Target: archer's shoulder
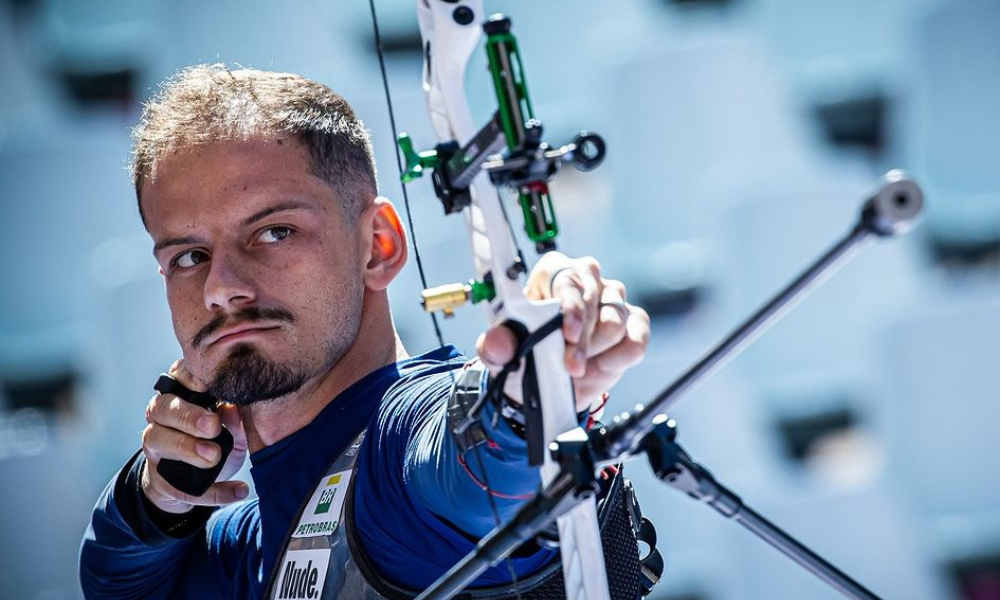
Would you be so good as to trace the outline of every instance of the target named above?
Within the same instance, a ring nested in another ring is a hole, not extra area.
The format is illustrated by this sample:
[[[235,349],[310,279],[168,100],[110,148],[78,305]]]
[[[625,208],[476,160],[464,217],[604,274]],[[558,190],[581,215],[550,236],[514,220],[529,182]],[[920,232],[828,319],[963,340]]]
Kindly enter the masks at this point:
[[[457,348],[449,344],[432,349],[427,352],[407,358],[396,363],[400,375],[405,376],[415,372],[424,373],[443,372],[460,367],[469,360]]]
[[[454,379],[456,371],[464,366],[469,360],[451,345],[446,345],[423,354],[406,359],[397,363],[398,379],[390,388],[388,395],[404,393],[411,390],[420,390],[429,387],[437,387],[438,382],[447,381],[449,388]]]
[[[468,359],[451,346],[444,346],[421,355],[412,357],[397,364],[399,378],[387,389],[380,406],[377,418],[383,425],[404,422],[422,418],[445,407],[458,371],[467,363]]]

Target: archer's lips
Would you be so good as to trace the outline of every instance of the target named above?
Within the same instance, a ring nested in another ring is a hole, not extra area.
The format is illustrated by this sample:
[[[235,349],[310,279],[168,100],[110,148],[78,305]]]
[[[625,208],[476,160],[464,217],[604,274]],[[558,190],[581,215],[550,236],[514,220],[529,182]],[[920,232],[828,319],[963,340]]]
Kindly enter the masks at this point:
[[[233,343],[247,339],[278,328],[276,325],[247,324],[226,329],[221,330],[212,336],[206,341],[205,346],[207,347],[219,344]]]

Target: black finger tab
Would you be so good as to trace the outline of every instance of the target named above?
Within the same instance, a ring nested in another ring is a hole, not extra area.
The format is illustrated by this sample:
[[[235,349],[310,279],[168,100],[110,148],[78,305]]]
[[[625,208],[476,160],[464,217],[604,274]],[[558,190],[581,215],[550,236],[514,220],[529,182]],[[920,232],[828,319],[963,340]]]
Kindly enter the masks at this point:
[[[192,496],[202,496],[217,479],[234,445],[234,437],[224,426],[219,435],[212,440],[221,447],[221,455],[217,464],[208,468],[200,468],[182,461],[170,459],[163,459],[157,465],[157,472],[171,485],[180,491]],[[219,401],[209,394],[191,390],[169,375],[161,374],[153,387],[158,393],[175,395],[186,401],[215,412]]]
[[[214,410],[218,402],[216,398],[207,393],[194,391],[189,389],[172,376],[165,374],[161,374],[154,385],[154,390],[162,394],[171,394],[179,397],[188,402],[209,410]]]

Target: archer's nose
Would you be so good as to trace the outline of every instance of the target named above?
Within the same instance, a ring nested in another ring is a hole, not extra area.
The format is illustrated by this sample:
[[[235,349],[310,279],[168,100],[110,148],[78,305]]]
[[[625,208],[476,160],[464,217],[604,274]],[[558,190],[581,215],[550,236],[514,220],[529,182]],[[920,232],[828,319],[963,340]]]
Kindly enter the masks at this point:
[[[238,257],[231,254],[216,253],[212,258],[207,277],[204,284],[204,298],[206,307],[211,311],[238,309],[254,302],[256,298],[254,281],[248,270]]]

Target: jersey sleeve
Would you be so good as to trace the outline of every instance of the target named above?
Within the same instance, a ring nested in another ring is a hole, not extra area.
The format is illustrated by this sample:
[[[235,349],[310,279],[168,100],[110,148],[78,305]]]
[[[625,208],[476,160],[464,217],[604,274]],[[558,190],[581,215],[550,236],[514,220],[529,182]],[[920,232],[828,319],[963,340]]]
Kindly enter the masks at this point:
[[[148,513],[138,483],[144,460],[141,452],[134,455],[106,488],[98,500],[82,542],[80,556],[80,578],[84,597],[89,600],[106,599],[148,599],[223,598],[218,578],[209,559],[209,530],[215,521],[212,508],[196,508],[166,531],[155,524]]]

